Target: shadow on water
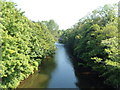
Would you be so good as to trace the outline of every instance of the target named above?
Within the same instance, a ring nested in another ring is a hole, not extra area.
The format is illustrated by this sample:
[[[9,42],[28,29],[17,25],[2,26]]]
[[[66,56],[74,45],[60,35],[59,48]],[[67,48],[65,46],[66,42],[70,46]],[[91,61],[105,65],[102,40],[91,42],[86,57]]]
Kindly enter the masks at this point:
[[[67,49],[68,50],[66,50],[69,55],[69,56],[71,59],[70,58],[72,65],[73,63],[74,72],[77,79],[76,86],[81,90],[116,90],[116,89],[108,85],[104,84],[104,78],[100,77],[99,76],[98,72],[94,71],[89,67],[81,66],[78,65],[78,62],[79,60],[73,56],[71,51]]]
[[[78,66],[76,61],[75,58],[72,57],[66,49],[65,50],[64,44],[56,43],[55,42],[56,47],[57,47],[54,58],[50,57],[43,61],[40,67],[40,72],[37,71],[27,79],[22,82],[19,86],[18,88],[79,88],[81,90],[102,90],[104,89],[109,87],[105,85],[104,85],[102,81],[99,79],[97,74],[91,71],[87,68],[81,67]]]
[[[28,77],[30,78],[28,78],[22,82],[21,83],[18,87],[19,88],[46,88],[48,85],[48,81],[50,80],[51,76],[51,74],[54,70],[56,66],[56,64],[53,58],[54,57],[48,57],[44,60],[43,60],[41,65],[40,66],[39,71],[34,71],[36,72],[32,75]]]

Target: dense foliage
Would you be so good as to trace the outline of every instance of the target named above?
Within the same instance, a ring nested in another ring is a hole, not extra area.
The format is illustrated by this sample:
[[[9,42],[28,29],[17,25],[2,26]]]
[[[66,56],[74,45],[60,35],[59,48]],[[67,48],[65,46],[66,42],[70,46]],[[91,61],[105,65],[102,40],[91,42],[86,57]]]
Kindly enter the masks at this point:
[[[118,22],[117,9],[117,5],[106,5],[103,7],[101,7],[95,10],[84,18],[80,19],[78,23],[74,25],[74,27],[70,29],[68,29],[62,34],[61,38],[63,38],[63,43],[64,43],[70,47],[72,51],[75,56],[80,59],[79,65],[82,65],[80,62],[83,62],[85,66],[92,67],[92,69],[98,71],[100,74],[100,76],[104,76],[106,80],[105,81],[106,83],[111,85],[114,87],[120,87],[120,60],[118,42],[119,42],[118,37]]]
[[[2,50],[2,57],[0,60],[0,68],[2,68],[2,71],[0,71],[2,79],[2,83],[0,83],[0,87],[5,88],[15,88],[19,85],[20,81],[25,79],[26,78],[31,74],[35,72],[33,71],[38,69],[38,65],[40,65],[42,59],[49,55],[53,54],[54,52],[55,47],[54,46],[54,39],[50,32],[42,23],[38,23],[30,21],[29,19],[24,16],[24,12],[22,12],[19,10],[18,10],[15,8],[16,4],[11,2],[8,2],[0,0],[0,5],[2,5],[0,13],[0,32],[1,36],[0,37],[2,38],[1,41],[2,46],[0,46]]]

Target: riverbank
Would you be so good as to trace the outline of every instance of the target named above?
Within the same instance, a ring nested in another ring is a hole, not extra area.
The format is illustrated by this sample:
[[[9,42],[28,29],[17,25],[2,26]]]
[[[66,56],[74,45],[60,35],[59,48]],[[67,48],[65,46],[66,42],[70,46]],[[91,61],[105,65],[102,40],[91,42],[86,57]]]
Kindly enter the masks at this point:
[[[27,79],[22,82],[20,86],[17,88],[77,88],[81,90],[103,90],[107,89],[112,90],[110,89],[115,90],[104,84],[102,79],[98,77],[98,73],[95,73],[97,72],[91,70],[91,68],[81,66],[77,64],[77,62],[76,58],[73,57],[68,50],[67,51],[63,44],[60,44],[58,43],[56,51],[54,57],[50,57],[46,59],[48,60],[43,60],[42,64],[40,66],[39,70],[37,71]]]
[[[67,51],[71,57],[71,61],[73,64],[75,72],[76,77],[77,75],[78,81],[79,81],[77,85],[79,86],[77,87],[86,88],[88,90],[90,90],[90,88],[94,88],[96,90],[108,90],[106,89],[113,90],[120,90],[117,88],[115,88],[110,85],[104,83],[105,79],[105,77],[100,77],[100,72],[98,71],[93,70],[92,67],[88,66],[85,61],[78,58],[74,55],[72,50],[70,49],[69,45],[64,45]],[[81,84],[82,79],[85,80],[85,82],[84,80]],[[86,84],[87,81],[87,86]]]

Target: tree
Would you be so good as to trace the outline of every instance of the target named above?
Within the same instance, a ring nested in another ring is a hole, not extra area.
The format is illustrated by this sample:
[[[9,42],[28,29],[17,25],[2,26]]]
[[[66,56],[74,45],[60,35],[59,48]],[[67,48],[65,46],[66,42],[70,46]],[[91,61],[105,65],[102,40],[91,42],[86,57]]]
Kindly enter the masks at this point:
[[[57,24],[54,20],[50,20],[48,21],[42,21],[43,24],[47,26],[48,29],[52,31],[53,30],[59,30],[59,26]]]
[[[65,31],[62,35],[63,39],[63,42],[68,45],[75,57],[76,56],[79,60],[79,62],[77,63],[83,62],[85,66],[89,66],[90,67],[94,70],[99,72],[100,74],[100,76],[104,76],[106,78],[105,82],[113,86],[114,87],[120,87],[120,76],[119,78],[120,72],[120,65],[119,48],[118,43],[119,39],[118,30],[118,20],[117,22],[118,17],[116,14],[116,5],[106,5],[104,6],[99,8],[93,11],[92,13],[85,17],[81,19],[80,19],[78,23],[74,25],[74,27],[70,29]]]

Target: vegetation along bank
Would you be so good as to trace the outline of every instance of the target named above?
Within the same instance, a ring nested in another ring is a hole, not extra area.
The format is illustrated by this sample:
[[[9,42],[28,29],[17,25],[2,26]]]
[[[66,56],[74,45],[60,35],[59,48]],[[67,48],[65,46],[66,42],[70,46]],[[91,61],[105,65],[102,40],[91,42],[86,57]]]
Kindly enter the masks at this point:
[[[113,86],[114,87],[120,87],[120,67],[119,44],[119,37],[118,24],[120,21],[118,21],[118,17],[117,13],[118,13],[117,7],[119,7],[115,4],[113,5],[106,5],[95,10],[90,13],[90,14],[79,20],[79,22],[75,24],[72,28],[65,30],[61,36],[62,40],[63,43],[69,46],[69,49],[72,50],[73,55],[79,59],[79,63],[77,64],[91,67],[92,69],[99,72],[100,77],[104,77],[105,79],[105,83],[106,83]]]

